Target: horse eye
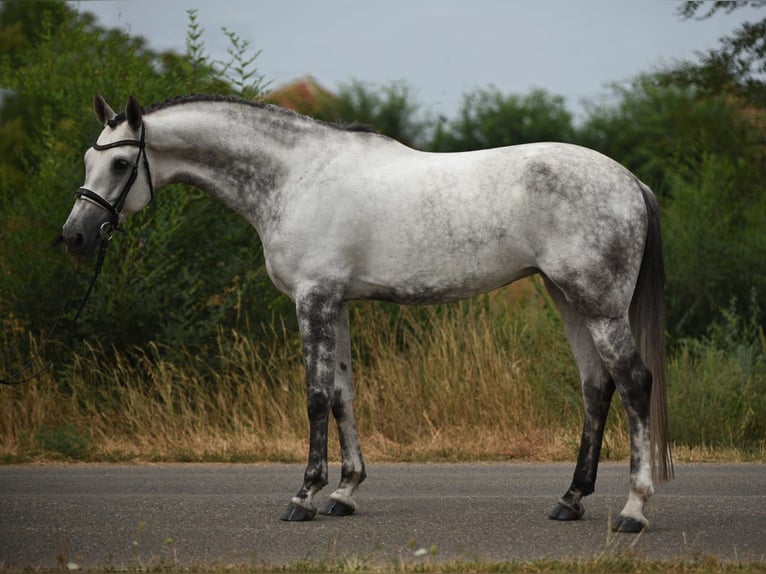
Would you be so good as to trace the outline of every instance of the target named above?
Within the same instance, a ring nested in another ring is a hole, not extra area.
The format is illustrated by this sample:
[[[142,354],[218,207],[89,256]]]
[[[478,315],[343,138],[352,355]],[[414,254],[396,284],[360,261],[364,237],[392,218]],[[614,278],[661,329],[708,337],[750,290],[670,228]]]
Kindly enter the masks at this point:
[[[123,171],[127,169],[130,165],[130,164],[126,159],[116,158],[112,163],[112,169],[115,171]]]

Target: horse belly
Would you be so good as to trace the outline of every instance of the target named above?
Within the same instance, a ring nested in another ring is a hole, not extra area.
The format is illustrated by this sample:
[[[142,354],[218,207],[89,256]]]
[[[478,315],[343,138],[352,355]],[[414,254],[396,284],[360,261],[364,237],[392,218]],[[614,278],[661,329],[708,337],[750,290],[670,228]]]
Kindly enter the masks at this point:
[[[500,287],[534,272],[534,256],[513,221],[503,214],[501,204],[493,210],[474,205],[474,209],[441,204],[441,208],[431,212],[427,209],[413,210],[407,214],[399,212],[396,220],[386,220],[380,216],[363,229],[353,250],[352,264],[353,271],[349,284],[350,298],[377,299],[416,304],[445,302],[462,299]]]

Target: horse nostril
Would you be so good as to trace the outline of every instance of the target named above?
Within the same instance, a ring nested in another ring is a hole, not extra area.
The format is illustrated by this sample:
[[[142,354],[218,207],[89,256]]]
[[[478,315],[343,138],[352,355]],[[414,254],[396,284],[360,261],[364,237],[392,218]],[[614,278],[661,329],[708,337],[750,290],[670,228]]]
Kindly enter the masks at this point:
[[[78,232],[74,232],[66,233],[66,231],[63,235],[63,240],[66,246],[68,251],[77,253],[84,246],[85,242],[85,238],[84,234]]]

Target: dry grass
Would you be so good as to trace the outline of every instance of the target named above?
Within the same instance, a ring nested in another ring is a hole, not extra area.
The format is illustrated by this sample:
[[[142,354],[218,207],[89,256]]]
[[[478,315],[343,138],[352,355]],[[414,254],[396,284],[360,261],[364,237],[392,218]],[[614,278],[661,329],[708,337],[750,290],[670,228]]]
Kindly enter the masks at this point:
[[[498,460],[574,460],[579,442],[582,412],[577,374],[560,322],[539,291],[530,289],[510,299],[501,293],[453,306],[395,309],[365,303],[351,307],[357,418],[366,458],[371,461]],[[46,372],[26,385],[0,388],[0,460],[72,459],[110,461],[304,461],[308,434],[301,353],[296,337],[279,330],[265,340],[252,340],[236,332],[219,333],[213,354],[203,357],[155,345],[125,353],[91,346],[68,366],[57,373]],[[603,457],[623,460],[629,453],[623,411],[616,402],[610,416]],[[737,449],[725,450],[694,446],[675,451],[677,460],[738,460]],[[338,458],[337,437],[331,428],[331,457]],[[13,344],[7,338],[27,335],[6,331],[4,344]]]
[[[404,308],[395,313],[375,304],[354,306],[352,316],[355,362],[356,412],[367,458],[371,460],[552,459],[571,458],[580,429],[576,377],[563,335],[539,318],[540,302],[533,292],[523,304],[510,304],[502,297],[486,298],[462,305],[436,308]],[[181,356],[157,345],[127,353],[91,347],[61,373],[49,372],[21,387],[0,389],[0,452],[7,461],[56,456],[105,460],[303,460],[307,433],[301,353],[295,337],[278,331],[268,342],[251,340],[238,333],[219,333],[214,360],[206,362],[188,353]],[[538,361],[562,361],[556,369],[568,379],[564,383],[548,381],[548,371]],[[624,453],[624,439],[616,432],[610,442]],[[551,394],[557,395],[555,410],[548,404]]]

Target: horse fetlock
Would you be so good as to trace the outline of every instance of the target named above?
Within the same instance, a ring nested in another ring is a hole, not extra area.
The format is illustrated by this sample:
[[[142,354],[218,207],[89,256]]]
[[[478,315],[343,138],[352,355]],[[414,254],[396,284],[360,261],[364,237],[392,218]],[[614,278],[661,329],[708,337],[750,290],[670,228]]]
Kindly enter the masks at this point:
[[[649,476],[648,478],[636,478],[635,480],[631,480],[631,487],[629,496],[633,497],[641,502],[642,505],[644,503],[653,496],[655,491],[652,480]]]
[[[357,486],[365,480],[366,476],[366,470],[363,462],[358,466],[353,466],[344,464],[341,469],[342,484],[352,484]]]
[[[304,489],[308,494],[309,502],[312,496],[328,484],[328,472],[326,464],[315,466],[309,466],[306,471],[304,477]]]

